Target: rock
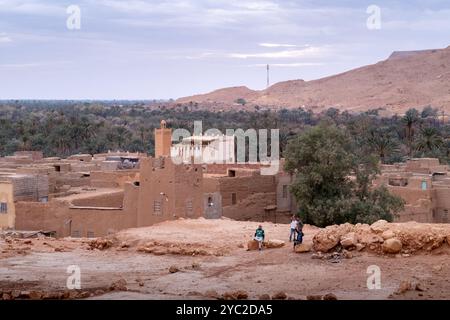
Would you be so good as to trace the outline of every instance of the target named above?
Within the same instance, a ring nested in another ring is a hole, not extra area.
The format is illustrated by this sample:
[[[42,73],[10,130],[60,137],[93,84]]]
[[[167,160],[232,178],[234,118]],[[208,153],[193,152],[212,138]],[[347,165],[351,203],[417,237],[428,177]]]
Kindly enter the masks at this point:
[[[320,295],[308,295],[306,298],[306,300],[322,300],[322,296]]]
[[[327,252],[335,248],[340,242],[342,236],[349,233],[353,231],[354,226],[350,224],[346,223],[347,224],[329,226],[325,228],[320,230],[313,238],[313,249],[316,251]]]
[[[131,245],[125,242],[123,242],[120,244],[120,248],[129,248],[130,246]]]
[[[323,296],[323,300],[338,300],[336,296],[336,295],[333,294],[333,293],[329,293]]]
[[[319,252],[312,254],[311,258],[314,259],[324,259],[325,256],[322,254],[323,253],[319,251]]]
[[[437,272],[442,271],[442,265],[435,265],[434,267],[433,265],[433,270]]]
[[[29,299],[30,297],[30,292],[28,291],[21,291],[19,297],[21,299]]]
[[[275,300],[283,300],[287,299],[287,294],[284,292],[280,292],[282,291],[278,292],[273,295],[272,294],[272,299]]]
[[[296,253],[306,253],[311,251],[312,247],[312,245],[310,244],[303,243],[295,246],[294,251]]]
[[[102,291],[104,290],[98,289],[94,292],[94,295],[99,296],[104,294],[106,292]]]
[[[395,237],[395,233],[391,230],[388,230],[384,231],[381,235],[381,237],[385,240],[387,240]]]
[[[254,240],[252,240],[247,243],[247,250],[250,251],[257,250],[259,249],[259,245],[258,241]]]
[[[62,247],[57,247],[53,249],[55,250],[53,251],[58,252],[64,252],[64,248]]]
[[[15,299],[19,298],[21,293],[20,292],[19,290],[14,290],[11,292],[11,296],[14,300]]]
[[[340,243],[344,249],[355,247],[358,242],[357,239],[355,232],[351,232],[341,237]]]
[[[201,268],[201,267],[199,263],[195,262],[193,263],[192,263],[191,267],[193,268],[191,269],[198,270]]]
[[[41,292],[35,291],[31,291],[29,295],[29,298],[32,300],[41,300],[43,298],[43,294]]]
[[[395,293],[398,294],[402,294],[406,292],[411,290],[412,288],[411,282],[409,281],[402,281],[399,286]]]
[[[342,254],[344,258],[349,259],[353,258],[353,254],[352,252],[347,250],[343,250]]]
[[[214,290],[209,290],[205,292],[204,296],[209,298],[218,299],[220,298],[220,295]]]
[[[425,291],[420,284],[421,283],[417,283],[415,286],[415,290],[418,291],[423,292],[421,291]]]
[[[180,271],[178,267],[174,266],[170,266],[169,271],[171,273],[176,273]]]
[[[125,279],[119,279],[111,284],[110,289],[110,290],[123,291],[127,291],[128,289],[126,285],[127,285],[127,283]]]
[[[1,295],[1,299],[4,300],[10,300],[14,299],[12,297],[9,293],[4,293]]]
[[[240,290],[239,291],[231,292],[226,292],[222,295],[222,299],[227,300],[244,300],[248,298],[248,293],[244,291]]]
[[[382,245],[382,249],[384,253],[395,254],[400,252],[402,248],[402,242],[397,238],[392,238],[384,241]]]
[[[260,295],[259,298],[258,296],[259,300],[271,300],[271,299],[270,295],[266,294],[262,294],[264,295]]]
[[[378,220],[370,226],[370,230],[375,233],[382,233],[386,230],[387,230],[389,226],[388,227],[388,222],[385,220]]]
[[[264,247],[269,248],[280,248],[284,246],[285,245],[285,241],[273,239],[271,240],[267,240],[269,241],[264,242]]]
[[[104,250],[109,248],[112,247],[113,243],[111,240],[107,239],[97,239],[90,241],[89,244],[88,243],[90,249],[95,249]]]

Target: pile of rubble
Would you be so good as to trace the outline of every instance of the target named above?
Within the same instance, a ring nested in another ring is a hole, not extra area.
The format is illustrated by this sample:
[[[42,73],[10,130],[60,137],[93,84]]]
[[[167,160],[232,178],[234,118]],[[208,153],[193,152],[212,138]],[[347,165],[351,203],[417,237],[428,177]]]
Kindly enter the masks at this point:
[[[313,244],[312,248],[316,251],[324,253],[344,249],[346,253],[351,250],[372,252],[378,254],[399,254],[408,255],[423,252],[432,252],[438,249],[445,250],[450,248],[450,225],[444,224],[426,224],[413,222],[401,223],[389,223],[383,220],[379,220],[371,225],[365,224],[359,224],[353,225],[348,223],[340,225],[335,225],[327,227],[319,231],[313,238]]]

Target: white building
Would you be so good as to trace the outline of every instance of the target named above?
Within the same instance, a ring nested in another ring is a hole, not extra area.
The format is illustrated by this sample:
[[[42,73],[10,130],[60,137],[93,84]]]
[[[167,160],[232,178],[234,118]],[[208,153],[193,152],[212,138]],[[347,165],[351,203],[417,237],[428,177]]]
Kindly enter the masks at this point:
[[[191,163],[193,159],[196,164],[206,163],[235,163],[235,141],[234,136],[219,135],[221,136],[193,136],[183,139],[182,142],[172,146],[171,151],[171,155],[172,159],[177,159],[178,162]]]

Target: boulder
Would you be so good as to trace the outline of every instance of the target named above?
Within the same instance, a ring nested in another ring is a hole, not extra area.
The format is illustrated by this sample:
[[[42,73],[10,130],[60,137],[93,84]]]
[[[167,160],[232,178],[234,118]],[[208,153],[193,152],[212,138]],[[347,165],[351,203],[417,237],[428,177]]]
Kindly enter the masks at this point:
[[[252,240],[247,243],[247,249],[248,251],[257,250],[259,249],[259,245],[258,241],[254,240]]]
[[[295,246],[294,251],[296,253],[303,253],[310,252],[312,248],[312,245],[310,244],[303,243]]]
[[[388,229],[389,227],[389,223],[385,220],[378,220],[370,226],[371,231],[375,233],[382,233]]]
[[[259,298],[258,296],[259,300],[271,300],[271,299],[270,295],[266,294],[262,294],[264,295],[260,295]]]
[[[355,247],[358,242],[357,239],[355,232],[350,232],[341,237],[340,244],[341,244],[343,248],[347,249],[348,248]]]
[[[408,291],[412,290],[412,285],[410,281],[402,281],[399,286],[395,293],[398,294],[402,294]]]
[[[395,237],[395,233],[391,230],[388,230],[384,231],[381,235],[381,237],[385,240],[387,240]]]
[[[267,248],[280,248],[284,246],[285,245],[285,241],[273,239],[264,242],[264,247]]]
[[[382,245],[382,249],[384,253],[395,254],[400,252],[402,248],[402,243],[399,239],[395,238],[391,238],[384,241]]]

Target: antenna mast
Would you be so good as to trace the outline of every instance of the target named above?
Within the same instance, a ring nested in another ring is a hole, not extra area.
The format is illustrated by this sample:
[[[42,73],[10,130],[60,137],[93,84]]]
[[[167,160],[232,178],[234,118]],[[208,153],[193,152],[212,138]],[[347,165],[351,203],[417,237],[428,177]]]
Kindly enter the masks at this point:
[[[270,67],[268,63],[267,66],[267,89],[270,85]]]

